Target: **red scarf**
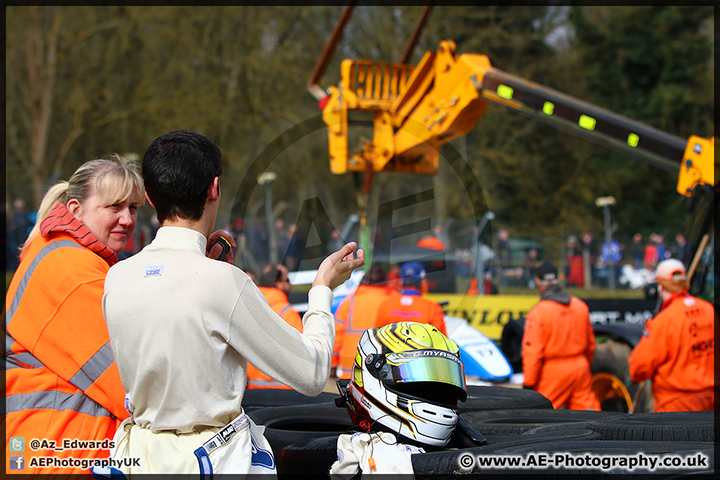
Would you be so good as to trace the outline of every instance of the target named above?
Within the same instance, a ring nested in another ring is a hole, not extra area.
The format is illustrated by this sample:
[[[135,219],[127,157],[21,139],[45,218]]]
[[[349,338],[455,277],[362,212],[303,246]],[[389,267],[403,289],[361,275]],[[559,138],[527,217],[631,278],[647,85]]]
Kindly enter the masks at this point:
[[[40,234],[46,238],[61,234],[65,234],[71,236],[81,245],[97,254],[107,262],[110,266],[114,265],[118,261],[116,252],[109,248],[104,244],[91,232],[89,228],[71,214],[63,203],[57,203],[48,215],[42,222],[40,226]]]

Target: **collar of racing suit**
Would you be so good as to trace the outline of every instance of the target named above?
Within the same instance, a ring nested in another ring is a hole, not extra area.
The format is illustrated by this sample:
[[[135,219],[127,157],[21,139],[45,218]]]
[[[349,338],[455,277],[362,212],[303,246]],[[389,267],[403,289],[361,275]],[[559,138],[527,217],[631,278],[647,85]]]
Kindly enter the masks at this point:
[[[549,300],[557,302],[567,306],[570,302],[572,296],[564,290],[558,285],[552,285],[543,292],[541,296],[541,300]]]
[[[70,236],[81,245],[97,254],[102,258],[111,266],[115,264],[118,260],[116,252],[109,248],[96,237],[84,223],[73,216],[64,204],[57,203],[40,225],[40,233],[43,237],[48,238],[62,234]]]

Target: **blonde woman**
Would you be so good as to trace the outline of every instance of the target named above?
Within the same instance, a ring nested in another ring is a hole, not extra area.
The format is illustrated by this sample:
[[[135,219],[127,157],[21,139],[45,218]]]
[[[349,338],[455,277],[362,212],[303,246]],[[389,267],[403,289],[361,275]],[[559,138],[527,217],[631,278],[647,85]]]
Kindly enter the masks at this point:
[[[124,406],[124,393],[110,344],[101,304],[105,277],[136,226],[138,208],[144,197],[144,186],[136,166],[117,160],[93,160],[85,163],[66,181],[58,183],[47,192],[38,211],[38,219],[20,253],[20,262],[9,287],[6,298],[4,352],[6,373],[6,451],[9,457],[6,473],[88,473],[94,459],[107,458],[111,439],[119,424],[128,414]]]

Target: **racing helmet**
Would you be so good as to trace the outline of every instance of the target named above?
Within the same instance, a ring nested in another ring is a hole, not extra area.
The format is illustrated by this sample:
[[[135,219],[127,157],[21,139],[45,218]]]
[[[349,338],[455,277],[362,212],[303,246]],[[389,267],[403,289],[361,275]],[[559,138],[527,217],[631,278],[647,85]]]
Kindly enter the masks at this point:
[[[459,418],[457,407],[458,400],[465,401],[467,397],[464,368],[459,356],[459,350],[456,344],[431,325],[413,322],[398,322],[381,327],[365,330],[359,341],[351,378],[347,387],[345,405],[354,424],[393,432],[407,442],[432,446],[444,446],[449,442]]]
[[[670,258],[659,263],[656,270],[656,280],[657,284],[667,291],[673,293],[679,293],[688,289],[687,285],[686,270],[683,263],[676,259]]]

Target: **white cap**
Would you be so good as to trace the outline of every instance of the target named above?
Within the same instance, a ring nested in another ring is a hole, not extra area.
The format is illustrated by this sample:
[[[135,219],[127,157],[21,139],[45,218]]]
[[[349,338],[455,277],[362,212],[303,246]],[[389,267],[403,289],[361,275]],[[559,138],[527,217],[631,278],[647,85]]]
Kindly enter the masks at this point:
[[[677,281],[683,281],[686,277],[686,270],[683,263],[676,259],[670,258],[659,263],[656,270],[656,280]]]

